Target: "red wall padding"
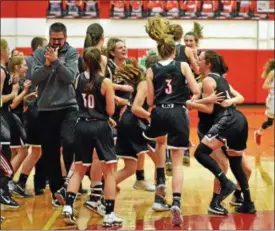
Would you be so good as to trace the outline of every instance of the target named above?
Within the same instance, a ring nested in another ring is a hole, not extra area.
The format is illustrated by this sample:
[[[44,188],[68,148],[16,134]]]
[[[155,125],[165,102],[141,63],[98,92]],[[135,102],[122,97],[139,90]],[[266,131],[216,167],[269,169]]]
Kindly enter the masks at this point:
[[[228,76],[227,77],[232,86],[242,94],[245,98],[245,103],[264,103],[267,95],[267,91],[262,89],[263,79],[261,79],[261,75],[263,68],[264,64],[270,59],[274,58],[274,50],[217,50],[224,58],[229,68]],[[147,50],[148,49],[129,49],[128,51],[129,57],[135,57],[133,58],[143,57]],[[21,51],[22,51],[26,54],[31,54],[31,48],[16,48]],[[81,54],[82,49],[78,49]]]

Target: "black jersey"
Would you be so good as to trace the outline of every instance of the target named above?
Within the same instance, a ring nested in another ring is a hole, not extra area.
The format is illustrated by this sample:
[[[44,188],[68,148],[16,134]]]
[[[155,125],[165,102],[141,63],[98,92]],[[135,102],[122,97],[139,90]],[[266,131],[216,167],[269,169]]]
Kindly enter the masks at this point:
[[[230,90],[230,87],[227,81],[224,77],[220,75],[215,73],[212,73],[207,76],[210,77],[214,79],[216,83],[216,94],[223,92],[223,93],[226,98],[224,99],[228,99],[232,97],[233,96]],[[214,104],[214,109],[212,115],[215,119],[215,121],[225,115],[229,115],[236,111],[236,109],[234,105],[225,108],[221,106],[218,104]]]
[[[15,108],[11,110],[13,113],[17,114],[20,119],[22,119],[23,108],[24,104],[23,100],[22,100],[19,105]],[[18,95],[21,94],[24,89],[24,81],[25,81],[24,79],[20,79],[18,82],[19,86]]]
[[[176,47],[176,55],[175,60],[178,61],[183,62],[187,62],[190,66],[190,62],[188,58],[189,57],[187,57],[185,52],[186,46],[185,46],[181,44],[177,44]]]
[[[96,77],[92,92],[91,94],[86,94],[85,92],[85,88],[88,81],[87,77],[86,76],[87,72],[82,72],[84,73],[79,74],[77,78],[76,79],[76,96],[79,107],[78,116],[80,118],[100,120],[108,120],[109,117],[106,111],[106,101],[105,97],[101,93],[101,86],[103,81],[105,77],[96,76],[98,77]]]
[[[154,89],[155,93],[155,105],[166,104],[185,104],[188,99],[187,96],[189,96],[189,89],[187,85],[187,81],[185,77],[181,71],[181,62],[175,61],[171,61],[168,65],[164,66],[158,62],[151,67],[154,75],[153,80]]]
[[[11,93],[12,91],[13,85],[11,76],[7,70],[7,69],[2,66],[1,67],[1,68],[5,73],[6,76],[4,81],[2,95],[7,95]],[[12,100],[9,101],[4,103],[3,102],[2,108],[7,109],[9,110],[9,106],[12,102]]]
[[[114,82],[113,76],[117,73],[116,72],[117,67],[113,60],[109,59],[107,63],[107,67],[105,75],[108,78],[112,80],[112,82],[117,83],[115,84],[120,84],[122,85],[127,83],[123,82]],[[117,90],[115,91],[115,95],[121,98],[129,100],[131,95],[130,92],[123,91]],[[115,110],[115,112],[113,116],[111,117],[116,121],[118,121],[120,117],[121,109],[125,106],[120,105],[116,105]],[[129,64],[131,63],[130,60],[126,60],[125,64]]]
[[[111,79],[112,81],[113,82],[114,82],[113,77],[116,73],[117,66],[116,65],[113,61],[109,59],[107,63],[106,77]],[[115,93],[116,96],[126,99],[129,99],[130,97],[130,93],[125,91],[116,90]],[[126,83],[122,81],[123,82],[116,82],[114,83],[119,84],[123,85],[126,84]],[[130,61],[126,60],[126,64],[130,64]]]
[[[113,77],[116,73],[117,66],[116,65],[110,58],[107,63],[107,68],[105,76],[108,78],[110,78],[114,83],[113,78]],[[130,97],[130,93],[125,91],[116,90],[115,93],[116,96],[126,99],[129,99]],[[123,82],[115,82],[116,84],[120,84],[123,85],[127,83]],[[126,64],[130,64],[131,62],[130,60],[126,60],[125,63]]]

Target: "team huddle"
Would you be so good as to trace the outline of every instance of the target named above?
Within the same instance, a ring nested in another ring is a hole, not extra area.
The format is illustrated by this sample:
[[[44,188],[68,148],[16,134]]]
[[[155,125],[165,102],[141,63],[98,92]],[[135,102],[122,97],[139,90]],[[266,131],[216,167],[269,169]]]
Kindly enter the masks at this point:
[[[56,207],[63,206],[62,217],[65,223],[71,225],[76,224],[75,200],[84,192],[81,183],[86,174],[91,182],[90,190],[84,206],[103,217],[103,227],[122,226],[123,220],[114,213],[116,196],[120,189],[119,184],[132,175],[136,175],[135,189],[156,192],[152,208],[155,211],[171,211],[172,224],[179,227],[183,222],[181,199],[183,187],[183,163],[190,164],[189,148],[191,144],[188,110],[198,110],[199,121],[197,131],[200,141],[194,153],[195,159],[215,176],[213,196],[209,204],[208,211],[213,214],[227,215],[228,211],[221,203],[233,193],[230,203],[238,213],[255,213],[256,209],[251,199],[249,184],[251,170],[244,155],[248,137],[248,123],[246,117],[235,106],[244,102],[243,96],[230,85],[226,78],[228,68],[223,57],[213,50],[200,51],[197,47],[200,35],[190,31],[184,35],[185,45],[180,44],[184,34],[182,27],[164,18],[156,17],[148,19],[145,29],[149,37],[157,42],[157,48],[146,58],[146,70],[140,66],[136,60],[127,58],[127,49],[122,39],[110,37],[105,50],[104,45],[104,30],[100,24],[94,23],[87,28],[82,57],[66,42],[67,32],[65,25],[57,22],[51,25],[49,31],[50,39],[49,43],[40,37],[32,41],[33,54],[26,58],[21,54],[13,54],[10,59],[7,40],[1,39],[1,106],[0,110],[1,132],[0,204],[12,208],[18,208],[19,204],[11,196],[30,197],[35,196],[26,190],[26,182],[34,166],[34,195],[43,195],[47,180],[52,194],[52,205]],[[270,90],[267,102],[267,120],[255,134],[256,142],[260,145],[263,131],[274,124],[274,60],[269,60],[262,77],[266,78],[264,88]],[[145,153],[149,155],[155,165],[155,184],[148,183],[144,176]],[[172,205],[166,202],[166,174],[172,176]],[[233,183],[226,175],[229,165],[237,184]],[[13,183],[12,178],[22,164],[22,169],[18,181]],[[124,167],[118,170],[117,163],[121,159],[124,163]]]

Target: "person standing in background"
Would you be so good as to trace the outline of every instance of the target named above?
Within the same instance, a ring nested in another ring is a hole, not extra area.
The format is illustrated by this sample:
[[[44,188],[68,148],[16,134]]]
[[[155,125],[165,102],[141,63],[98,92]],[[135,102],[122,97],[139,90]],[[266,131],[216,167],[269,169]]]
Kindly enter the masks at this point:
[[[67,173],[73,161],[74,149],[73,145],[74,137],[74,126],[76,122],[77,110],[78,108],[73,84],[78,70],[78,53],[76,49],[72,47],[66,42],[67,36],[67,30],[64,24],[57,22],[50,26],[49,32],[50,40],[49,45],[36,51],[33,55],[34,60],[33,73],[31,76],[31,80],[34,85],[38,86],[38,116],[40,124],[42,151],[42,160],[46,174],[49,178],[50,188],[53,195],[52,205],[56,207],[60,205],[53,194],[64,184],[61,172],[60,159],[60,147],[63,146],[63,155]]]
[[[30,156],[39,158],[35,166],[34,187],[35,195],[40,195],[44,193],[44,189],[46,184],[46,178],[45,173],[43,169],[42,162],[40,158],[41,152],[41,146],[40,132],[38,126],[39,121],[38,120],[37,101],[36,94],[32,93],[36,91],[36,90],[32,85],[30,89],[30,94],[26,98],[25,106],[26,110],[24,113],[27,137],[27,144],[31,146],[31,152]],[[33,54],[40,48],[48,45],[47,39],[42,37],[34,37],[31,42],[32,54],[25,59],[28,67],[28,70],[26,75],[26,79],[30,79],[32,74],[32,70],[34,63],[34,58]],[[22,178],[24,178],[24,174],[25,173],[21,172]],[[29,162],[27,157],[25,162]],[[35,99],[32,98],[35,97]]]
[[[266,63],[262,76],[265,80],[263,85],[263,89],[270,91],[266,99],[266,109],[265,114],[267,118],[268,119],[264,122],[263,122],[260,128],[254,132],[254,138],[257,145],[261,145],[261,138],[264,132],[264,130],[272,126],[273,125],[274,117],[274,74],[275,62],[273,58]]]

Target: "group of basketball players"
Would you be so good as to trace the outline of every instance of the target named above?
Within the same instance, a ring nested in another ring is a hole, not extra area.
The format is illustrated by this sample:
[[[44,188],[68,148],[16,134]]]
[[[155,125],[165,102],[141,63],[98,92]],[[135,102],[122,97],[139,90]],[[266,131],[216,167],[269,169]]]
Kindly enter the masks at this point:
[[[188,109],[195,109],[199,111],[198,135],[201,141],[194,152],[194,156],[198,162],[214,174],[215,180],[213,196],[207,211],[225,216],[228,212],[220,203],[234,191],[231,204],[237,206],[236,211],[242,213],[255,213],[256,209],[252,201],[248,182],[251,171],[243,155],[248,137],[248,124],[244,115],[234,107],[244,101],[243,96],[234,89],[225,78],[228,68],[222,56],[211,50],[197,51],[198,38],[197,33],[189,32],[185,36],[186,47],[180,43],[184,33],[180,25],[171,24],[169,20],[157,17],[148,19],[146,29],[149,37],[157,42],[157,52],[146,60],[146,74],[135,60],[128,60],[126,44],[120,38],[109,38],[106,49],[103,48],[104,40],[104,31],[100,24],[94,23],[87,27],[83,56],[78,57],[65,41],[66,29],[62,23],[55,23],[50,28],[50,43],[33,54],[36,63],[43,59],[44,66],[32,70],[29,80],[25,80],[27,65],[22,56],[14,56],[9,59],[8,44],[1,38],[1,173],[0,204],[17,209],[18,204],[11,196],[10,190],[23,197],[28,197],[29,193],[25,189],[27,178],[40,156],[39,153],[27,161],[24,171],[24,162],[19,180],[13,189],[9,189],[8,183],[19,168],[26,156],[27,149],[23,142],[35,145],[42,144],[42,154],[47,156],[48,146],[52,138],[48,133],[39,142],[35,139],[50,126],[46,120],[52,125],[63,116],[51,117],[49,112],[38,112],[42,106],[47,108],[47,102],[55,97],[46,92],[47,81],[52,81],[53,87],[68,86],[73,87],[74,91],[67,90],[67,94],[73,107],[62,109],[60,113],[77,113],[69,119],[73,122],[73,135],[74,162],[67,161],[65,182],[55,178],[62,177],[60,170],[56,168],[46,171],[50,183],[53,207],[64,205],[62,214],[65,224],[76,224],[74,205],[84,176],[88,175],[91,181],[91,191],[84,205],[89,209],[103,216],[103,226],[121,226],[123,221],[114,214],[116,192],[120,190],[118,184],[135,173],[137,180],[133,188],[155,192],[153,211],[171,211],[173,225],[178,226],[182,224],[183,220],[181,209],[181,194],[183,182],[183,171],[182,167],[184,151],[190,149]],[[255,134],[258,141],[263,129],[272,125],[274,116],[274,104],[272,110],[270,102],[274,96],[274,60],[269,62],[265,70],[265,88],[270,89],[268,104],[268,119]],[[172,182],[173,200],[170,206],[166,201],[165,164],[168,157],[165,152],[169,148],[172,171]],[[144,176],[144,153],[149,154],[155,165],[155,186],[149,185]],[[65,48],[71,52],[71,64],[78,62],[78,70],[73,72],[61,52]],[[16,164],[11,164],[11,155],[10,148],[13,144],[20,148],[17,155]],[[239,187],[226,177],[228,161]],[[117,159],[124,159],[124,169],[117,169]],[[56,159],[60,168],[60,149],[57,144],[54,151],[59,150]],[[51,78],[57,71],[65,76],[56,76],[57,81]],[[70,73],[74,73],[76,77],[69,79],[63,78]],[[41,163],[51,167],[50,158]],[[44,188],[39,186],[35,191],[36,195],[44,193],[37,189]],[[38,117],[46,119],[41,127]],[[27,136],[22,122],[26,121]],[[13,110],[18,107],[19,115]],[[38,88],[30,89],[33,85]],[[65,98],[63,103],[69,101]]]

